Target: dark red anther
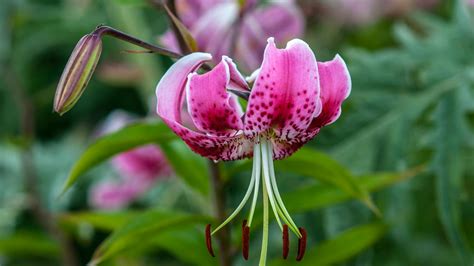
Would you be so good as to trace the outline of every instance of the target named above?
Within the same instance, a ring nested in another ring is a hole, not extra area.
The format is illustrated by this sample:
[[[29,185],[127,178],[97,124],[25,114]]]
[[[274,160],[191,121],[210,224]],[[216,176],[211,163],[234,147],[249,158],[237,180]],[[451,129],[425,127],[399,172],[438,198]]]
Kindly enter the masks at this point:
[[[248,225],[247,227],[247,220],[244,220],[242,224],[242,254],[245,260],[248,260],[249,252],[249,243],[250,229]]]
[[[288,225],[284,224],[283,227],[283,238],[282,236],[283,242],[283,259],[287,259],[289,251],[289,238],[288,229]]]
[[[212,246],[211,229],[211,224],[208,224],[206,227],[205,233],[206,237],[206,244],[208,251],[212,257],[216,257],[215,256]]]
[[[299,230],[302,236],[299,240],[298,243],[298,254],[296,259],[297,261],[301,261],[303,258],[305,253],[306,247],[307,238],[307,234],[305,229],[300,227]]]

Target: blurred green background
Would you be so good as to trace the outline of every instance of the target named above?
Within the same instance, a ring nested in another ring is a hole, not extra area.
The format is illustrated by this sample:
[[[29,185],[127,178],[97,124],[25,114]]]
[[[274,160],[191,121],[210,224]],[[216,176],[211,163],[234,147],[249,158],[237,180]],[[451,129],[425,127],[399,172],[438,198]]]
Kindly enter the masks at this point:
[[[379,17],[365,23],[343,22],[325,8],[324,1],[298,1],[306,15],[306,33],[304,37],[320,60],[329,60],[337,52],[346,59],[352,78],[352,94],[343,106],[343,113],[338,122],[325,129],[296,157],[277,165],[276,170],[285,200],[298,222],[311,230],[307,257],[300,265],[473,265],[474,229],[474,30],[473,9],[455,1],[441,1],[429,10],[411,9]],[[78,266],[106,253],[103,265],[218,265],[219,261],[208,256],[205,250],[203,229],[213,212],[212,196],[189,183],[188,175],[207,175],[206,161],[194,155],[177,140],[171,144],[180,153],[169,160],[187,159],[175,172],[182,177],[159,182],[137,202],[125,210],[110,212],[94,211],[88,203],[88,190],[94,184],[110,175],[110,166],[105,162],[84,174],[64,197],[58,196],[72,166],[91,143],[97,126],[112,110],[120,109],[154,119],[154,89],[161,76],[172,63],[171,59],[155,54],[130,54],[122,51],[135,48],[106,37],[99,66],[82,98],[72,110],[63,116],[52,113],[52,105],[56,86],[70,52],[81,37],[103,23],[153,43],[169,27],[165,14],[143,1],[117,0],[1,0],[0,9],[0,265],[65,265],[65,249],[71,250]],[[226,180],[228,212],[238,204],[250,176],[250,164],[246,162],[220,164]],[[336,175],[341,171],[365,191],[369,191],[382,216],[378,217],[352,194],[329,182],[320,177],[318,165],[327,166]],[[280,234],[273,222],[269,252],[270,265],[297,265],[292,261],[280,261]],[[260,245],[260,233],[258,227],[251,243],[251,262],[245,263],[238,254],[232,258],[235,265],[255,265]],[[159,225],[171,218],[183,221],[172,226]],[[240,231],[235,229],[232,233],[237,250]]]

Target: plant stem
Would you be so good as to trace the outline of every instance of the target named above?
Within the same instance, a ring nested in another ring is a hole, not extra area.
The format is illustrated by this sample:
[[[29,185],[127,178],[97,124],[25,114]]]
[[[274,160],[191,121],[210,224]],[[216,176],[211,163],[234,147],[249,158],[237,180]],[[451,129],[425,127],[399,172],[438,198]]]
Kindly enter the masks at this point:
[[[211,160],[209,160],[210,173],[211,177],[212,189],[215,206],[215,215],[219,221],[224,221],[226,218],[225,205],[226,207],[226,199],[224,185],[222,178],[219,171],[219,165]],[[232,266],[231,257],[230,232],[230,227],[224,227],[217,233],[219,247],[220,266]]]
[[[106,35],[112,36],[118,39],[128,42],[156,53],[160,54],[174,58],[179,58],[183,56],[178,53],[173,52],[165,48],[151,44],[115,29],[108,26],[101,25],[96,28],[93,34]]]
[[[39,223],[50,236],[57,241],[61,253],[62,261],[62,265],[71,266],[75,266],[79,265],[78,259],[73,246],[66,234],[61,229],[57,223],[56,218],[45,207],[38,189],[38,177],[35,169],[33,152],[31,146],[34,136],[35,129],[34,122],[34,108],[32,102],[26,95],[22,86],[19,84],[15,74],[11,71],[5,75],[5,79],[20,112],[21,134],[26,143],[21,155],[21,161],[25,182],[25,186],[28,196],[28,204],[33,214]]]

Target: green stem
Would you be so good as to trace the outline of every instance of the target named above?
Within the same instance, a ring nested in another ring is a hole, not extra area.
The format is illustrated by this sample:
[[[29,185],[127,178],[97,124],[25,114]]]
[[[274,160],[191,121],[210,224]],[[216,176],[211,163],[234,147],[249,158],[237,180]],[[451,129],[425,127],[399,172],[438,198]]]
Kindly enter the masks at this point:
[[[269,210],[268,193],[266,189],[265,181],[263,178],[262,182],[263,208],[263,227],[262,242],[261,253],[260,257],[259,266],[265,266],[266,264],[267,250],[268,245],[269,217]]]

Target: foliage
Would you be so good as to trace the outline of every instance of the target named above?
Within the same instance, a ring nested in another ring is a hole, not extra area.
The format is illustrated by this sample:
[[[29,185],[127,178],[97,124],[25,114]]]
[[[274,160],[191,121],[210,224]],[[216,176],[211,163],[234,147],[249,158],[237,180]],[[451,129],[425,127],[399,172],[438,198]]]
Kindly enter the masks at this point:
[[[63,232],[72,239],[81,263],[152,265],[158,261],[164,265],[218,265],[218,260],[207,255],[203,232],[205,223],[218,221],[212,216],[213,202],[207,161],[191,152],[171,131],[153,116],[114,133],[92,140],[97,123],[113,110],[119,108],[142,115],[152,109],[153,87],[172,61],[157,55],[120,53],[124,48],[106,39],[98,71],[75,109],[61,118],[51,113],[54,90],[63,66],[76,41],[100,23],[107,22],[147,40],[164,31],[166,14],[149,7],[148,1],[49,1],[7,1],[0,10],[0,76],[0,222],[0,264],[11,265],[41,263],[48,265],[58,263],[62,248],[34,215],[31,205],[31,193],[26,185],[24,161],[31,152],[38,181],[40,198]],[[317,43],[313,36],[322,36],[323,43],[337,43],[348,62],[353,84],[352,92],[340,119],[299,152],[275,165],[283,199],[289,211],[296,214],[296,220],[310,229],[308,251],[301,265],[421,265],[472,265],[474,241],[474,166],[474,20],[468,9],[457,1],[440,6],[438,12],[413,14],[405,18],[379,22],[364,29],[341,32],[345,36],[336,38],[316,26],[308,25],[308,40]],[[129,209],[106,212],[91,210],[87,200],[87,190],[99,179],[114,175],[106,161],[119,153],[144,144],[159,145],[179,177],[162,182]],[[242,190],[250,178],[250,161],[219,163],[219,169],[224,177],[228,212],[238,204]],[[119,86],[101,72],[101,66],[117,61],[138,70],[138,77]],[[293,265],[293,260],[280,260],[281,236],[271,236],[269,265]],[[35,122],[35,135],[24,134],[24,117]],[[260,232],[252,232],[251,249],[260,245]],[[21,100],[26,95],[34,109],[30,115]],[[240,234],[233,233],[233,249],[240,249]],[[367,51],[375,43],[391,44],[374,51]],[[236,265],[245,265],[241,257],[237,255],[232,257]],[[261,223],[261,212],[257,210],[254,223]],[[321,55],[335,51],[322,47]],[[235,224],[232,232],[240,232],[240,224]],[[18,95],[18,88],[23,89],[25,95]],[[61,188],[68,192],[60,198]],[[387,28],[393,28],[393,34],[387,34]]]

